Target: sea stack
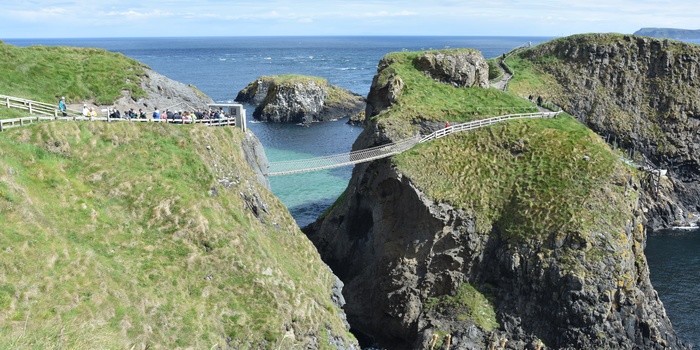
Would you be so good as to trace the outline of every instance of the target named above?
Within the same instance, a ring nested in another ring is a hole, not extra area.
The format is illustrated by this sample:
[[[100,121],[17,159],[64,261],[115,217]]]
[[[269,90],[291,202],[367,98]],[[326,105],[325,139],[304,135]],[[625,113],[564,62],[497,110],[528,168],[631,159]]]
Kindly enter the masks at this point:
[[[252,82],[237,94],[236,101],[256,106],[253,116],[258,120],[270,122],[295,123],[309,124],[313,122],[328,121],[349,117],[360,120],[366,104],[364,98],[345,89],[329,84],[326,79],[315,77],[296,75],[282,75],[278,76],[263,76]]]

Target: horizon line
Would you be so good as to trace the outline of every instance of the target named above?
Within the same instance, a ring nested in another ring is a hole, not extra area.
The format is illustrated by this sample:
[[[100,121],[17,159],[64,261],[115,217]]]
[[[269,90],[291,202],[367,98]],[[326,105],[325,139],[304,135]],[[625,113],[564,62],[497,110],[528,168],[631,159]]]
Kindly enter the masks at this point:
[[[562,35],[401,35],[371,34],[360,34],[356,35],[351,35],[239,35],[206,35],[184,36],[115,36],[93,37],[6,37],[0,37],[0,40],[24,40],[39,39],[43,40],[48,39],[164,39],[187,38],[342,38],[365,37],[423,37],[427,38],[436,37],[453,37],[458,38],[477,37],[486,38],[490,37],[495,38],[506,38],[510,37],[515,38],[521,37],[532,38],[555,38],[562,37]]]

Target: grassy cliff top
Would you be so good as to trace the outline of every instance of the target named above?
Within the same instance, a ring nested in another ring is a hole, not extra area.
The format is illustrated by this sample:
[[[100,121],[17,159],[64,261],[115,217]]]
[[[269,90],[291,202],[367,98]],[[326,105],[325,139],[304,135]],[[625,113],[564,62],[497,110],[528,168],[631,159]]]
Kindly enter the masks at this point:
[[[259,79],[266,81],[270,81],[276,85],[281,86],[299,83],[313,82],[317,85],[322,86],[328,85],[327,79],[319,77],[302,75],[296,74],[284,74],[282,75],[264,76]]]
[[[93,100],[98,104],[110,104],[122,95],[122,90],[130,90],[134,98],[143,97],[145,93],[141,87],[141,77],[145,74],[144,65],[119,53],[113,53],[102,49],[36,46],[22,48],[0,42],[0,93],[7,95],[20,97],[47,102],[56,101],[61,96],[65,96],[68,103]]]
[[[442,122],[458,123],[500,115],[514,113],[536,112],[536,108],[530,103],[513,94],[505,93],[493,88],[486,89],[478,88],[459,88],[438,82],[430,78],[423,72],[415,68],[413,63],[415,59],[427,53],[449,53],[476,52],[471,49],[451,49],[414,52],[397,52],[386,55],[382,61],[389,64],[378,72],[377,86],[386,86],[389,82],[398,78],[404,85],[400,97],[394,105],[377,119],[380,127],[391,129],[404,136],[410,135],[415,128],[414,124],[424,120]]]
[[[601,138],[568,115],[557,119],[510,122],[468,132],[456,134],[418,146],[393,158],[395,164],[421,189],[435,200],[448,202],[455,206],[472,212],[477,217],[478,231],[489,232],[494,225],[511,238],[524,239],[535,237],[543,238],[553,233],[592,231],[623,227],[629,210],[626,206],[633,202],[632,194],[625,192],[625,185],[632,176],[631,170],[621,163]],[[493,89],[459,88],[435,82],[413,67],[412,60],[422,53],[400,53],[389,54],[385,60],[391,64],[379,72],[379,80],[400,78],[406,85],[397,102],[387,111],[375,117],[380,128],[410,130],[419,119],[456,122],[462,122],[515,112],[512,108],[534,108],[532,103],[513,94]]]
[[[289,334],[316,336],[320,347],[329,348],[328,331],[346,338],[345,328],[329,298],[334,278],[278,199],[253,180],[255,176],[246,163],[239,145],[244,137],[239,129],[155,124],[53,122],[1,132],[0,138],[0,343],[9,348],[68,348],[72,349],[187,348],[207,349],[228,344],[245,348],[282,348],[296,344]]]

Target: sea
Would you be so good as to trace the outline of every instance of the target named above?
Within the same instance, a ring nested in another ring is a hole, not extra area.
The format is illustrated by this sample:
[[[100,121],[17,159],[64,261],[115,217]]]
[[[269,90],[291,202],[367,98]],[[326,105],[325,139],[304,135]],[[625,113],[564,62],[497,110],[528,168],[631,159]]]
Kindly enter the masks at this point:
[[[523,45],[533,45],[553,39],[553,37],[419,36],[410,37],[390,36],[340,36],[294,37],[277,37],[178,37],[156,38],[81,38],[23,39],[1,38],[5,43],[20,46],[32,45],[90,47],[101,48],[126,55],[177,81],[194,85],[219,103],[232,103],[239,91],[249,83],[264,75],[298,74],[322,77],[330,83],[366,96],[381,58],[389,52],[452,48],[476,48],[487,58],[495,57]],[[700,230],[685,231],[668,231],[650,235],[645,250],[649,264],[651,279],[678,334],[689,345],[700,346],[700,254]],[[345,120],[313,124],[308,127],[293,125],[255,122],[252,117],[254,107],[247,105],[248,126],[262,142],[269,162],[337,154],[349,151],[362,128],[347,124]],[[352,166],[334,169],[270,178],[272,192],[285,204],[301,228],[307,225],[328,209],[345,189],[351,176]]]

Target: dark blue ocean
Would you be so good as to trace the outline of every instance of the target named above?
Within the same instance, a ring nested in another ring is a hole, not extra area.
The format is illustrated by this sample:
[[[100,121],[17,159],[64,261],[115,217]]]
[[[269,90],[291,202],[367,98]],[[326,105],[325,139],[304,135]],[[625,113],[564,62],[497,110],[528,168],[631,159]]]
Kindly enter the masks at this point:
[[[387,53],[396,51],[453,48],[477,48],[489,59],[529,42],[535,44],[552,39],[545,37],[370,37],[208,37],[186,38],[20,39],[1,39],[6,43],[19,46],[40,45],[59,45],[102,48],[121,53],[144,63],[160,73],[187,84],[193,84],[218,102],[231,102],[242,88],[262,75],[283,74],[291,73],[323,77],[333,84],[363,95],[368,93],[379,60]],[[650,235],[646,251],[650,267],[652,282],[657,290],[677,331],[686,342],[700,345],[700,259],[696,252],[700,246],[700,232],[692,231],[666,235]],[[349,151],[353,142],[360,132],[360,128],[347,125],[344,120],[325,123],[316,123],[307,128],[294,125],[255,123],[252,119],[252,108],[248,108],[248,125],[263,143],[270,161],[335,154]],[[351,175],[351,166],[333,170],[271,178],[272,191],[285,203],[300,226],[308,224],[329,207],[344,190]]]

